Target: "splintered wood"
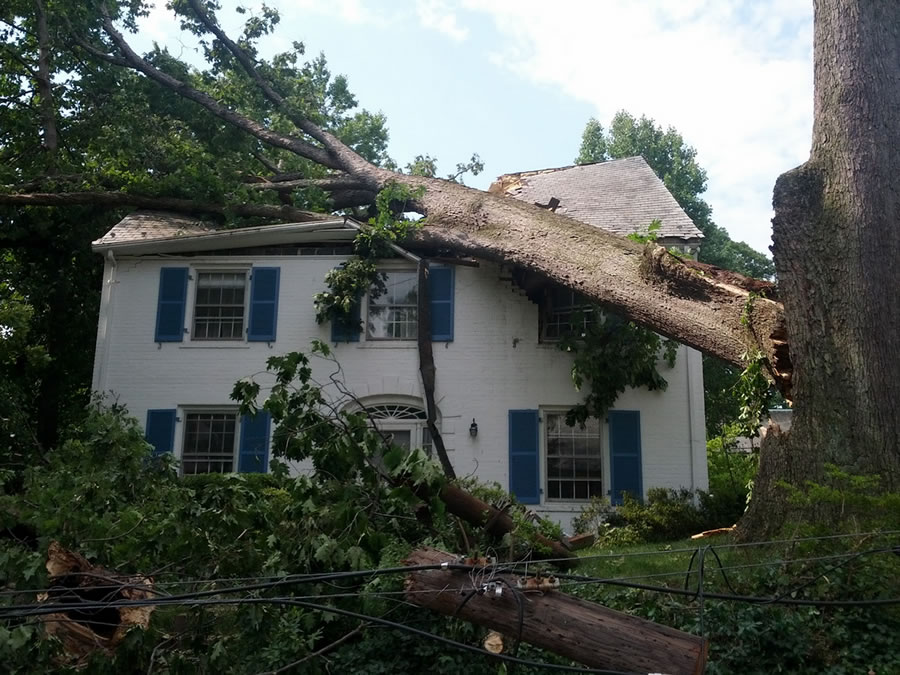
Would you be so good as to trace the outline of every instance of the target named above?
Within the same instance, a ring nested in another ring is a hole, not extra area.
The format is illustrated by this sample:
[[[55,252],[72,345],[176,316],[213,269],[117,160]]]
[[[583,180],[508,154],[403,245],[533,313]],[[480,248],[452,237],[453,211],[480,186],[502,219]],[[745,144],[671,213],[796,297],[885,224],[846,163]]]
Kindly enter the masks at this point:
[[[147,628],[153,608],[149,606],[112,607],[94,608],[86,605],[84,609],[72,609],[42,616],[45,633],[60,640],[63,646],[59,664],[77,668],[86,665],[92,653],[99,650],[110,652],[121,642],[128,630],[134,627]],[[57,542],[50,542],[46,566],[51,589],[49,593],[40,593],[37,598],[39,602],[73,604],[114,602],[118,600],[144,600],[152,598],[151,580],[145,577],[126,577],[93,565],[78,553],[65,549]]]
[[[491,582],[491,592],[473,593],[473,576],[469,572],[444,569],[409,572],[405,585],[407,601],[449,616],[455,616],[491,629],[496,635],[490,634],[484,648],[493,653],[501,645],[515,643],[518,636],[524,641],[590,667],[648,673],[666,673],[670,675],[696,675],[704,672],[709,643],[703,638],[610,609],[566,594],[559,589],[555,578],[547,577],[534,582],[521,582],[522,590],[514,590],[518,580],[509,574],[493,574],[485,567],[485,574],[475,581],[483,586]],[[434,549],[422,549],[412,553],[405,562],[411,566],[438,564],[456,560],[456,555]],[[531,585],[543,590],[528,590]],[[520,601],[523,618],[520,622]]]

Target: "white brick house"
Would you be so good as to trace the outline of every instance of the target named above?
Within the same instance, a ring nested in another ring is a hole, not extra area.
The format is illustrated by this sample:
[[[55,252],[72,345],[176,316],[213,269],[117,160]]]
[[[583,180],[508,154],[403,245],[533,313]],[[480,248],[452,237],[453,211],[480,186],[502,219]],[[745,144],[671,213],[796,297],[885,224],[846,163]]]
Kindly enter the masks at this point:
[[[267,470],[271,429],[267,417],[240,419],[229,395],[236,380],[261,373],[269,356],[307,349],[313,338],[333,342],[348,387],[400,444],[428,446],[416,341],[415,268],[401,259],[383,261],[390,291],[374,302],[362,301],[363,333],[348,338],[338,327],[316,324],[312,296],[325,288],[324,275],[347,258],[355,231],[341,219],[317,224],[289,224],[219,231],[171,214],[137,213],[127,217],[93,245],[106,258],[93,381],[95,391],[114,393],[146,426],[148,439],[160,451],[174,453],[185,472]],[[553,340],[560,323],[566,321],[566,294],[549,288],[525,294],[512,271],[482,260],[477,267],[457,265],[433,266],[430,289],[439,428],[457,473],[497,482],[565,526],[591,495],[645,493],[650,486],[707,488],[701,356],[695,350],[679,347],[675,368],[660,367],[669,384],[668,391],[626,390],[606,417],[581,430],[564,426],[563,413],[583,398],[570,382],[570,359]],[[324,362],[318,379],[327,381]]]

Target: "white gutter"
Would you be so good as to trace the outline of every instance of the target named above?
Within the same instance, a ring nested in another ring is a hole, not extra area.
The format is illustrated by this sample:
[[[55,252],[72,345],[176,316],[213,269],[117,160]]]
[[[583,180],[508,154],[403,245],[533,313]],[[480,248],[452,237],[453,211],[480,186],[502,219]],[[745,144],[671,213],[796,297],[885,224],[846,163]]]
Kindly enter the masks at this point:
[[[145,240],[127,240],[118,242],[101,239],[92,243],[92,249],[96,252],[115,251],[121,254],[138,254],[188,252],[238,248],[261,245],[273,245],[307,241],[350,241],[356,236],[356,230],[351,227],[347,220],[343,219],[309,223],[293,223],[224,230]]]

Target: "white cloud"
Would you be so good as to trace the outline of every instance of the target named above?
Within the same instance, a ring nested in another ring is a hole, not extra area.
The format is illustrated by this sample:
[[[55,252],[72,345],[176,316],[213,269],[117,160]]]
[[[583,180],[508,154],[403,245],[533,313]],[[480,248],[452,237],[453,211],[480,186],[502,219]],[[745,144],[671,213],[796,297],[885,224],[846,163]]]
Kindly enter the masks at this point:
[[[763,250],[769,243],[772,186],[777,175],[807,159],[812,117],[812,18],[808,0],[772,0],[750,3],[731,0],[654,0],[640,3],[608,0],[559,0],[551,4],[541,0],[458,0],[462,8],[491,16],[501,39],[492,49],[491,60],[527,80],[561,90],[572,97],[593,104],[601,122],[608,122],[618,109],[650,116],[663,126],[674,125],[698,151],[699,160],[709,173],[708,201],[712,204],[716,221],[735,236]]]
[[[468,35],[468,30],[459,25],[456,14],[452,11],[444,0],[416,0],[416,13],[422,26],[439,32],[458,42],[464,41]]]
[[[368,0],[275,0],[274,5],[279,9],[286,20],[302,17],[304,13],[311,12],[339,19],[349,24],[365,24],[377,27],[384,27],[391,22],[391,12],[382,4]]]

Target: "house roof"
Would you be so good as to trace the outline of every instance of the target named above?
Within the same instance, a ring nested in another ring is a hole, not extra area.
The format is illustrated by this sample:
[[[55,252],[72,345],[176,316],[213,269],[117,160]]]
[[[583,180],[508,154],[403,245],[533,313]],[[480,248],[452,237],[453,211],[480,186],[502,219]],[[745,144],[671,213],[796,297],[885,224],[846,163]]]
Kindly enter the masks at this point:
[[[92,243],[92,248],[99,253],[109,250],[127,254],[183,252],[237,248],[260,245],[273,245],[311,241],[335,241],[352,240],[357,231],[344,218],[300,223],[289,223],[243,228],[216,228],[211,222],[174,213],[159,211],[137,211],[126,216],[102,237]]]
[[[657,232],[657,237],[687,240],[699,240],[704,236],[641,156],[597,163],[507,174],[500,176],[489,188],[490,192],[505,194],[530,203],[548,204],[552,198],[559,199],[558,213],[623,236],[636,232],[646,232],[647,226],[654,220],[661,221],[661,228]]]

